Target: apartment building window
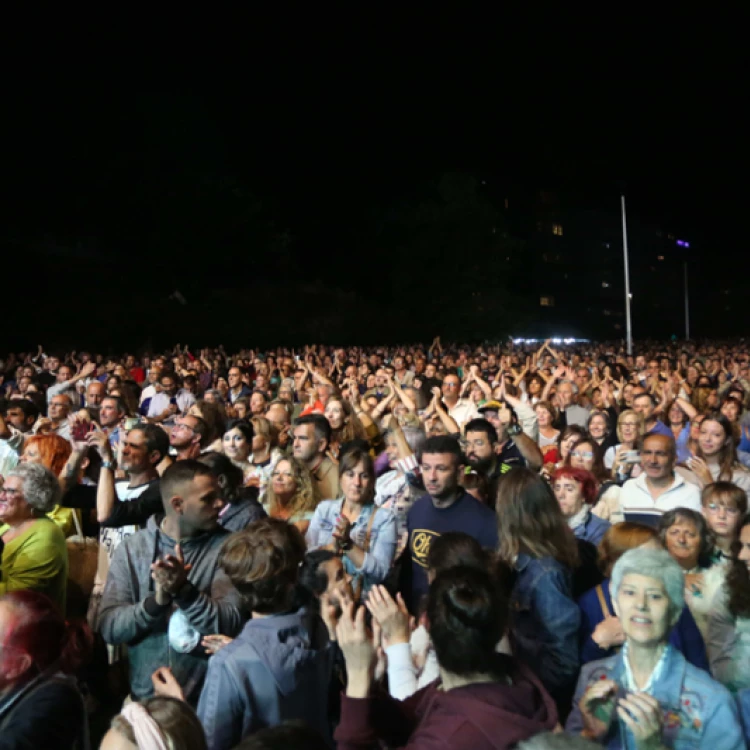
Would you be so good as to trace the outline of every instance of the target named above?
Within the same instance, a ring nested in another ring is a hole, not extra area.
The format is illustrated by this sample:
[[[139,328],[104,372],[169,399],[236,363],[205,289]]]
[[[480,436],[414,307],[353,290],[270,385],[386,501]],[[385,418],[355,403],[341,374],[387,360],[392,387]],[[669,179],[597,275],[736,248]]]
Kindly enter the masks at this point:
[[[550,307],[554,307],[554,297],[550,296],[541,296],[540,299],[540,306]]]
[[[552,225],[552,230],[554,235],[561,236],[563,235],[563,228],[561,224],[556,223]]]

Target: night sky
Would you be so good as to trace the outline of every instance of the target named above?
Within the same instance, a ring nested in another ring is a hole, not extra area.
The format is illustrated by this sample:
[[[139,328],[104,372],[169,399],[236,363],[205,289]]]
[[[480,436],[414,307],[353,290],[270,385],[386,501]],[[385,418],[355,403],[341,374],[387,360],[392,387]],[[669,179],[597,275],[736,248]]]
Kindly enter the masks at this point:
[[[719,57],[696,45],[698,28],[666,37],[654,31],[647,40],[581,32],[577,37],[527,32],[523,38],[477,20],[463,28],[450,22],[438,28],[385,23],[336,32],[337,25],[320,18],[265,28],[257,25],[243,37],[171,33],[168,39],[97,41],[96,49],[70,39],[26,51],[4,96],[6,215],[1,234],[7,270],[26,269],[48,305],[5,331],[15,346],[46,336],[65,344],[83,309],[106,310],[107,322],[130,317],[134,333],[144,321],[137,310],[179,287],[193,303],[208,288],[260,282],[283,273],[343,289],[387,288],[399,262],[377,240],[378,223],[415,189],[447,172],[464,172],[485,180],[582,192],[595,202],[625,186],[630,210],[693,239],[696,252],[727,264],[737,276],[750,270],[744,246],[747,147],[743,130],[744,89],[739,88],[741,46],[723,45]],[[24,286],[10,285],[8,302],[27,300]],[[77,251],[73,258],[48,253],[52,245]],[[179,317],[167,326],[179,341]],[[220,307],[206,307],[205,316],[221,316]],[[440,260],[449,280],[452,260]],[[258,314],[248,299],[247,315]],[[283,319],[283,304],[273,317]]]

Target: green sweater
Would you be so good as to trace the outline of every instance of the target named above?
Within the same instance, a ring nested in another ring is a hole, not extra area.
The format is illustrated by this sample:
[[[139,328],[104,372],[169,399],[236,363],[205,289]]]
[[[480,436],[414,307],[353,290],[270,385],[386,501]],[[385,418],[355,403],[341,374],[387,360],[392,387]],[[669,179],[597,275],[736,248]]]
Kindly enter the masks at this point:
[[[67,547],[63,532],[54,522],[45,517],[37,519],[24,533],[4,545],[0,566],[0,596],[12,590],[34,590],[45,594],[55,601],[64,615],[66,607],[66,592],[68,572],[68,562]],[[8,530],[8,526],[4,525],[0,527],[0,537]]]

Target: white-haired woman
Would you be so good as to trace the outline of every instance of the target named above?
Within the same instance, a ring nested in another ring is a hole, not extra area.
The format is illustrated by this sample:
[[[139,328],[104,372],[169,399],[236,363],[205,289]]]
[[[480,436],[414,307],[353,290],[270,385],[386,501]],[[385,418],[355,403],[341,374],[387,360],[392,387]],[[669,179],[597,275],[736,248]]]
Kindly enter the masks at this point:
[[[65,538],[61,529],[46,516],[59,502],[60,490],[58,478],[42,464],[24,463],[19,465],[8,474],[0,491],[0,545],[1,550],[0,577],[0,597],[9,591],[25,589],[37,591],[47,595],[57,604],[61,612],[65,614],[68,559]]]
[[[681,654],[668,644],[669,632],[678,620],[684,606],[684,579],[681,567],[667,552],[640,548],[626,552],[614,566],[610,585],[614,607],[625,635],[625,645],[617,655],[584,665],[576,691],[573,711],[567,721],[566,729],[597,741],[608,749],[661,750],[665,748],[705,747],[726,750],[741,750],[746,747],[735,703],[729,692],[705,672],[689,664]]]

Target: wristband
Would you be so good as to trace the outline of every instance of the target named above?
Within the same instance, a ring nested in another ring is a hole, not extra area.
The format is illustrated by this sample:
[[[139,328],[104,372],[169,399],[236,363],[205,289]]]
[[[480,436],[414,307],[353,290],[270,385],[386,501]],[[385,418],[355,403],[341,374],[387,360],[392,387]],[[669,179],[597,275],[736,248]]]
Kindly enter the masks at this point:
[[[115,466],[112,460],[103,460],[101,464],[101,468],[103,469],[114,470]]]

